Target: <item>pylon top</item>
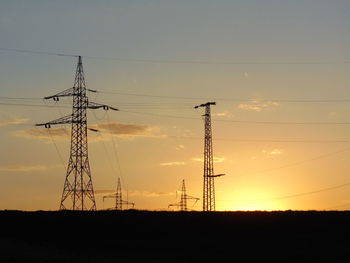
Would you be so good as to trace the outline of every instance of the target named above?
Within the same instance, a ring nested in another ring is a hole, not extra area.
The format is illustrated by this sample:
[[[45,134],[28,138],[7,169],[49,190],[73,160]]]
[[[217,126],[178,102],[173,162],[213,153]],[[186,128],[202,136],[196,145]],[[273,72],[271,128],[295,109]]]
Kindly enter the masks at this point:
[[[206,102],[208,103],[201,104],[194,107],[196,109],[200,107],[205,107],[211,105],[216,105],[216,102]]]

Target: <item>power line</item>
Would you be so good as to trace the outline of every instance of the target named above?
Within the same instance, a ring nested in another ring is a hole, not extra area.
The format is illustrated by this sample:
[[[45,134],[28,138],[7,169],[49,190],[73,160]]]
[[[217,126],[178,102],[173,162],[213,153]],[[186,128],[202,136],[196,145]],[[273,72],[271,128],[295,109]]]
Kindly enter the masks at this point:
[[[277,98],[267,99],[263,99],[241,98],[218,98],[198,97],[194,97],[174,96],[160,95],[140,94],[134,93],[114,92],[102,91],[98,91],[99,93],[108,94],[113,94],[125,96],[146,97],[152,98],[173,99],[196,100],[215,100],[222,101],[245,102],[252,102],[256,100],[260,102],[269,101],[277,102],[292,103],[345,103],[350,102],[350,99],[283,99]]]
[[[350,140],[283,140],[263,139],[249,139],[229,138],[215,138],[216,141],[222,141],[244,143],[251,143],[249,142],[256,143],[350,143]],[[179,139],[201,140],[203,138],[191,136],[193,137],[183,136],[177,136],[167,135],[166,138]]]
[[[41,55],[58,56],[74,57],[78,57],[79,55],[70,54],[62,53],[49,52],[43,51],[29,50],[23,49],[5,48],[0,48],[0,50],[5,51],[11,52],[24,53],[34,54]]]
[[[32,107],[37,107],[52,108],[56,108],[56,106],[47,105],[33,104],[16,103],[6,103],[0,102],[0,105],[9,106],[15,106]],[[65,108],[69,108],[67,107],[63,106]]]
[[[163,64],[192,64],[215,65],[322,65],[345,64],[350,64],[350,60],[342,60],[308,61],[237,61],[207,60],[185,60],[163,59],[156,59],[134,58],[108,57],[97,56],[84,56],[84,58],[89,59],[112,61],[120,62],[137,63]],[[40,55],[61,56],[78,57],[79,55],[75,54],[41,51],[24,49],[6,48],[0,47],[0,50],[8,52],[27,53]]]
[[[264,99],[258,98],[260,99],[248,98],[220,98],[198,97],[188,97],[178,96],[156,95],[136,93],[111,92],[107,91],[96,91],[97,93],[106,94],[112,94],[124,96],[143,97],[149,98],[172,99],[197,100],[212,100],[214,99],[220,101],[245,102],[257,102],[262,103],[267,101],[271,102],[296,103],[346,103],[350,102],[350,99],[292,99],[274,98]],[[135,102],[126,104],[132,104],[136,105],[143,104],[153,104],[151,105],[160,104],[164,105],[175,104],[192,105],[192,102],[151,102]],[[8,97],[0,96],[0,99],[13,100],[42,100],[42,98],[18,97]]]
[[[319,193],[333,190],[341,188],[348,186],[350,186],[350,182],[348,182],[346,183],[330,187],[324,188],[319,189],[307,192],[300,193],[289,195],[272,198],[264,199],[262,200],[278,200],[287,199],[304,196],[315,194]]]
[[[338,189],[345,187],[350,186],[350,182],[347,182],[345,183],[329,187],[317,189],[312,191],[304,192],[295,194],[280,196],[279,197],[265,198],[253,200],[226,200],[231,202],[236,201],[254,203],[264,201],[273,201],[287,199],[295,198],[305,196],[311,195],[324,192],[330,191]],[[223,201],[225,201],[224,200],[220,200]]]
[[[350,60],[326,61],[267,61],[222,61],[218,60],[214,61],[206,60],[172,60],[152,59],[148,59],[134,58],[136,59],[128,58],[108,57],[88,56],[83,56],[86,58],[91,59],[104,60],[124,62],[142,63],[159,64],[191,64],[214,65],[321,65],[344,64],[350,64]]]
[[[350,123],[350,122],[280,122],[260,121],[252,121],[232,120],[212,119],[213,121],[224,122],[232,123],[247,124],[260,124],[281,125],[349,125]],[[170,115],[153,113],[147,112],[142,112],[123,110],[122,109],[119,111],[123,112],[135,114],[152,116],[166,118],[186,119],[193,120],[200,120],[200,118],[183,116]]]
[[[345,152],[350,150],[350,147],[349,147],[336,151],[320,155],[309,159],[303,160],[296,162],[273,168],[262,170],[251,173],[252,175],[257,174],[267,173],[268,172],[277,170],[287,168],[294,166],[301,165],[308,162],[313,161],[314,161],[328,157],[340,153]],[[349,140],[348,142],[350,142]]]
[[[350,125],[350,122],[281,122],[259,121],[252,121],[234,120],[212,119],[213,121],[231,123],[242,124],[246,124],[269,125],[313,125],[317,126],[328,125]],[[141,112],[125,110],[120,109],[119,111],[127,113],[143,115],[165,118],[185,119],[190,120],[197,120],[197,121],[201,120],[200,118],[183,116],[170,115],[166,114],[159,114],[147,112]],[[0,102],[0,105],[7,106],[16,106],[29,107],[52,108],[57,108],[53,105],[48,105],[17,103],[8,103]],[[62,106],[62,108],[69,108],[69,106]],[[239,140],[243,142],[246,140]],[[275,142],[281,142],[276,140]],[[338,142],[344,142],[343,140]],[[234,141],[239,141],[238,139]],[[262,140],[257,140],[258,142]]]

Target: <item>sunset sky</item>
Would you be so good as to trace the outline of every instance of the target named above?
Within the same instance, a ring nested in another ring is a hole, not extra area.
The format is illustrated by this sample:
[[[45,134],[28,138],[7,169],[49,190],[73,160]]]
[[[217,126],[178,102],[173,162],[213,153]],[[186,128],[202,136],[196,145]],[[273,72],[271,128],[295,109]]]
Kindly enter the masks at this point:
[[[47,210],[58,210],[69,154],[69,125],[51,127],[51,136],[45,128],[33,125],[59,118],[71,113],[71,97],[58,102],[41,100],[45,97],[72,87],[77,61],[75,57],[54,55],[54,53],[82,55],[87,87],[98,92],[89,94],[90,100],[111,105],[118,108],[120,112],[99,110],[89,111],[88,126],[101,132],[89,132],[89,155],[97,209],[110,208],[115,204],[110,200],[102,202],[102,196],[114,192],[117,182],[117,178],[121,176],[124,199],[135,202],[135,209],[168,210],[168,204],[178,202],[182,178],[186,181],[187,194],[201,198],[199,202],[188,201],[188,209],[201,210],[203,177],[203,109],[193,109],[194,105],[216,100],[217,105],[212,107],[212,118],[215,173],[226,173],[215,181],[217,210],[350,209],[350,0],[216,0],[150,0],[106,1],[77,0],[73,1],[1,0],[0,8],[0,209]]]

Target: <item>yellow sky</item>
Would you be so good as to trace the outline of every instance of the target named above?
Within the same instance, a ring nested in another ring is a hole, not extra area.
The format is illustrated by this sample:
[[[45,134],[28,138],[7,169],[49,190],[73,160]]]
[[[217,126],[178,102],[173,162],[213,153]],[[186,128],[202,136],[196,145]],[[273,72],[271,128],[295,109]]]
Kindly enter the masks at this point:
[[[213,121],[214,171],[227,174],[215,180],[217,210],[325,209],[330,208],[345,209],[350,208],[349,183],[349,102],[340,99],[349,99],[349,4],[342,1],[321,1],[317,5],[307,1],[233,1],[200,1],[192,0],[187,3],[161,3],[152,0],[139,3],[111,3],[107,1],[77,5],[62,3],[29,4],[16,1],[0,4],[0,33],[5,40],[0,45],[0,157],[0,209],[50,210],[58,208],[63,186],[69,152],[69,126],[56,126],[51,128],[51,135],[42,127],[34,127],[34,124],[53,120],[71,113],[71,101],[68,97],[56,102],[40,99],[73,86],[76,58],[54,55],[50,53],[82,54],[88,88],[101,92],[89,94],[90,100],[119,107],[120,112],[97,110],[88,114],[89,127],[101,132],[89,132],[89,156],[98,209],[113,207],[113,200],[102,202],[102,196],[116,189],[117,178],[121,176],[124,197],[135,203],[136,209],[167,209],[169,204],[179,201],[176,191],[180,190],[181,180],[185,179],[189,195],[202,198],[203,172],[203,123],[200,109],[194,111],[193,106],[210,101],[216,101],[218,105],[212,107]],[[201,210],[202,200],[193,205],[189,200],[189,209]],[[8,51],[6,47],[23,51]]]

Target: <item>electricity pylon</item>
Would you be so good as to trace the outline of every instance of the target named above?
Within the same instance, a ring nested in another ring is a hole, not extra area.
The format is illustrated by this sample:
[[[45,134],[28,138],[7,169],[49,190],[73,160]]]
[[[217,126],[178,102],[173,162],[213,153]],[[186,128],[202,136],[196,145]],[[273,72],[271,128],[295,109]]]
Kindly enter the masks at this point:
[[[117,190],[115,194],[111,195],[103,196],[103,203],[105,198],[114,198],[116,199],[115,206],[115,210],[123,210],[123,205],[126,205],[128,208],[129,204],[133,209],[135,204],[131,202],[125,201],[122,198],[122,194],[120,178],[118,178],[117,186]]]
[[[213,157],[212,140],[211,117],[211,110],[210,105],[216,105],[216,102],[208,102],[194,107],[196,109],[200,107],[205,107],[205,114],[203,115],[204,119],[204,127],[205,131],[204,140],[204,173],[203,178],[204,176],[203,191],[203,211],[215,211],[215,195],[214,178],[225,175],[221,174],[214,175]]]
[[[86,88],[82,62],[82,57],[78,55],[78,62],[76,70],[74,85],[73,87],[52,96],[45,97],[44,99],[52,99],[57,102],[60,97],[73,97],[73,105],[72,114],[46,123],[36,124],[36,126],[43,126],[46,128],[51,128],[51,125],[64,124],[71,124],[71,141],[70,154],[60,206],[59,210],[96,210],[96,204],[95,200],[88,155],[87,122],[87,109],[95,109],[102,108],[106,110],[110,109],[114,110],[118,110],[118,109],[101,104],[88,101],[87,91],[97,92]]]
[[[169,204],[168,208],[173,207],[171,206],[179,207],[180,211],[187,211],[187,200],[192,199],[194,199],[196,203],[199,199],[200,198],[193,197],[186,194],[185,180],[182,180],[181,194],[181,198],[179,203],[171,204]]]

